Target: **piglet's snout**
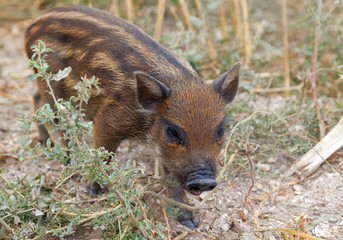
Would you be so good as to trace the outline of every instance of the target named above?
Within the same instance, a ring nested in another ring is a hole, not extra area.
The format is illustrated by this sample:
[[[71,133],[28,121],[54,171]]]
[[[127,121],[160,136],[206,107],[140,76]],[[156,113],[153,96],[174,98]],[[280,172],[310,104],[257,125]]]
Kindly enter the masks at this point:
[[[213,179],[194,179],[193,181],[189,182],[185,185],[186,189],[191,192],[200,192],[213,190],[217,185],[217,182]]]

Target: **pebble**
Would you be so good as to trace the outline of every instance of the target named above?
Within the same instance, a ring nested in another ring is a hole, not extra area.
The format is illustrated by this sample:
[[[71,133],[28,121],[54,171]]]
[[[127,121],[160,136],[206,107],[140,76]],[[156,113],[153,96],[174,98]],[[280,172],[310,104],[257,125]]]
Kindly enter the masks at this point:
[[[203,200],[208,194],[210,192],[203,192],[199,195],[200,199],[202,199]]]
[[[258,189],[263,189],[263,185],[261,183],[257,183],[256,186]]]
[[[208,213],[205,213],[204,218],[206,220],[210,220],[213,216],[210,212],[206,212]]]
[[[285,164],[282,165],[278,168],[281,170],[286,170],[287,169],[287,165]]]
[[[293,188],[295,194],[298,195],[302,194],[302,192],[303,188],[299,185],[294,185]]]
[[[269,172],[271,169],[271,165],[267,164],[260,163],[259,165],[258,163],[258,168],[263,172]]]
[[[222,231],[227,232],[228,231],[230,227],[229,224],[225,223],[223,223],[220,227]]]
[[[295,191],[302,191],[303,188],[301,188],[303,187],[297,184],[295,185],[293,185],[294,192]]]

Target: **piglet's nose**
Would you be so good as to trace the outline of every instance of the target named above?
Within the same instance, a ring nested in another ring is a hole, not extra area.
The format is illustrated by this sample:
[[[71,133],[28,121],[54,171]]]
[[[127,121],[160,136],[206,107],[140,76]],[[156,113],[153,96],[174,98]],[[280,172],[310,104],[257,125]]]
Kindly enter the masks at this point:
[[[185,184],[186,189],[193,192],[202,191],[208,191],[212,190],[217,186],[217,182],[213,179],[196,179],[192,181]]]

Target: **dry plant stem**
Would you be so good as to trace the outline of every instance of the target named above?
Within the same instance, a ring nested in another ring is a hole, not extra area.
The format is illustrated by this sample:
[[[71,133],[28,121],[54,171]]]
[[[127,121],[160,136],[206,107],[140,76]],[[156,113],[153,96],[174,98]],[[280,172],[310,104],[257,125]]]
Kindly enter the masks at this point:
[[[132,18],[134,18],[133,5],[131,0],[125,0],[125,2],[127,13],[127,19],[129,22],[133,22],[134,19]]]
[[[245,54],[245,58],[244,60],[245,64],[249,66],[249,65],[251,61],[251,44],[249,32],[249,21],[247,4],[247,0],[241,0],[242,12],[243,16],[244,32],[244,36]]]
[[[118,0],[112,0],[112,2],[110,6],[109,12],[113,14],[118,17],[120,16],[119,11],[119,5]]]
[[[8,158],[18,159],[18,157],[9,153],[0,153],[0,160]]]
[[[298,137],[306,140],[313,143],[317,143],[318,141],[314,139],[304,136],[300,135],[302,134],[294,133],[283,133],[285,134],[280,134],[279,137],[286,136],[296,136]]]
[[[139,223],[132,213],[133,212],[129,211],[127,213],[132,222],[135,226],[140,231],[142,235],[148,239],[154,239],[150,237],[144,229],[140,227]],[[121,194],[118,190],[115,190],[114,192],[125,207],[125,200]],[[96,165],[104,176],[108,179],[109,179],[109,177],[105,170],[97,163],[96,164]],[[113,184],[110,180],[109,182],[109,186],[112,186]]]
[[[269,112],[259,111],[261,112],[255,112],[246,118],[236,124],[232,129],[228,138],[227,144],[226,144],[224,152],[224,156],[225,160],[227,157],[227,153],[229,145],[230,145],[233,134],[238,127],[242,124],[252,119],[258,114],[263,114],[261,113],[268,114],[273,114]]]
[[[233,16],[234,16],[234,23],[235,33],[237,38],[240,43],[243,41],[242,31],[242,27],[241,12],[240,7],[239,0],[233,0],[234,8],[234,14],[230,14]]]
[[[211,34],[208,34],[207,38],[206,36],[206,42],[208,54],[209,55],[211,60],[215,60],[217,57],[216,45],[212,38],[211,39]],[[198,13],[202,21],[204,22],[203,27],[203,31],[207,33],[209,32],[208,29],[207,19],[205,14],[203,13],[202,6],[201,2],[198,0],[196,0],[196,5]]]
[[[182,233],[181,234],[174,238],[172,239],[175,240],[181,240],[185,238],[188,234],[188,231],[186,231]]]
[[[139,226],[139,223],[135,217],[132,213],[131,211],[126,212],[131,220],[131,221],[142,235],[148,239],[154,239],[150,237],[144,229]],[[115,190],[114,192],[125,207],[125,200],[121,194],[118,190]],[[108,179],[109,179],[109,177],[106,171],[97,163],[96,164],[96,165],[104,176],[105,177]],[[113,184],[110,180],[108,186],[112,186]]]
[[[7,184],[8,186],[9,182],[0,174],[0,180],[1,180]],[[14,192],[15,192],[21,197],[24,199],[26,199],[22,194],[15,189],[13,187]]]
[[[200,0],[195,0],[195,4],[198,11],[199,11],[200,7],[201,9],[201,4]],[[199,13],[200,15],[200,12]]]
[[[249,150],[247,148],[246,151],[246,155],[249,161],[251,174],[251,185],[247,194],[245,197],[245,198],[242,208],[242,212],[244,215],[244,210],[247,203],[247,200],[250,195],[252,189],[254,185],[254,166],[249,154]]]
[[[77,223],[77,225],[80,225],[85,223],[95,218],[102,216],[107,213],[114,211],[123,206],[120,204],[114,208],[107,211],[103,211],[101,212],[95,213],[89,216],[89,217],[82,220]],[[52,232],[54,231],[51,230],[47,231],[43,234],[39,235],[32,239],[34,240],[42,238],[42,236],[44,236],[54,233]],[[67,226],[60,228],[60,230],[64,230],[68,228],[68,226]],[[71,212],[69,216],[73,216],[73,214]],[[76,217],[76,214],[75,215]]]
[[[1,97],[9,99],[15,102],[16,103],[20,103],[24,102],[33,103],[33,101],[31,99],[24,97],[17,96],[9,94],[4,92],[0,92],[0,95]]]
[[[316,85],[316,68],[317,62],[318,50],[320,31],[320,20],[317,18],[320,18],[321,14],[322,0],[318,0],[318,8],[317,17],[316,15],[313,11],[312,5],[311,4],[309,0],[307,0],[308,4],[310,8],[316,23],[315,32],[315,36],[314,49],[312,61],[311,78],[310,76],[312,92],[317,116],[318,120],[318,123],[320,131],[320,139],[324,138],[325,134],[325,125],[320,112],[320,109],[318,101]]]
[[[288,34],[287,11],[287,0],[282,0],[282,35],[283,51],[283,55],[284,75],[284,81],[285,93],[286,97],[290,97],[290,89],[289,91],[290,85],[290,76],[289,63],[288,44]]]
[[[171,232],[169,223],[165,208],[165,207],[162,200],[160,200],[160,204],[162,209],[165,221],[167,228],[167,235],[168,233],[167,238],[169,240],[171,240],[171,237],[170,232]]]
[[[282,73],[280,72],[263,72],[261,73],[255,73],[255,75],[254,73],[255,77],[260,78],[264,78],[277,77],[282,75]]]
[[[170,5],[169,9],[176,23],[177,22],[181,22],[179,17],[176,11],[177,11],[176,8],[177,7],[171,6]]]
[[[89,214],[80,214],[79,216],[83,217],[94,217],[95,215],[97,216],[101,216],[109,212],[115,211],[116,210],[123,206],[121,203],[120,204],[116,206],[116,207],[106,211],[97,212]],[[78,215],[79,214],[68,212],[63,209],[59,214],[62,215],[74,217],[74,216],[78,216]]]
[[[173,205],[177,207],[186,209],[187,210],[192,211],[197,210],[202,202],[197,206],[191,206],[187,204],[182,203],[170,198],[166,197],[163,195],[156,193],[152,191],[146,191],[142,193],[144,194],[148,194],[156,197]]]
[[[182,13],[184,18],[185,24],[187,29],[193,31],[193,29],[190,21],[190,17],[189,10],[187,4],[185,0],[179,0],[178,2],[181,8]]]
[[[229,165],[231,165],[231,164],[233,161],[236,155],[237,154],[232,154],[230,157],[230,158],[224,165],[219,173],[217,178],[216,179],[217,182],[220,182],[222,179]],[[206,196],[204,200],[205,200],[207,196]]]
[[[58,189],[62,184],[73,176],[79,173],[80,171],[79,170],[71,174],[62,180],[55,188],[56,189]]]
[[[15,236],[16,236],[13,229],[9,226],[8,225],[5,221],[2,220],[4,219],[0,219],[0,223],[5,229],[9,231]]]
[[[158,10],[157,17],[155,25],[154,39],[158,42],[159,42],[161,34],[163,24],[165,9],[166,5],[166,1],[164,0],[159,0],[158,3]]]
[[[226,28],[227,24],[226,22],[225,7],[223,1],[224,0],[219,0],[218,12],[219,14],[220,26],[222,37],[223,39],[227,39],[227,33]]]
[[[149,220],[145,211],[145,209],[142,203],[138,198],[137,201],[139,205],[143,211],[142,210],[143,216],[143,217],[147,222]]]
[[[276,88],[264,89],[260,89],[258,88],[253,90],[253,93],[271,93],[280,92],[284,92],[288,90],[289,91],[301,91],[304,85],[304,83],[302,83],[296,86],[292,86],[288,88],[282,87],[284,88]]]
[[[300,239],[317,240],[322,240],[324,239],[320,238],[306,234],[307,233],[299,232],[294,230],[286,229],[276,229],[276,231],[278,231],[282,233],[288,233],[293,235],[294,236],[300,237]]]
[[[132,213],[131,211],[127,211],[127,213],[129,217],[131,220],[131,221],[137,228],[145,238],[153,240],[153,238],[147,234],[147,233],[144,229],[140,227],[139,223]],[[122,203],[123,204],[125,205],[125,200],[119,191],[116,190],[114,191],[117,196]]]

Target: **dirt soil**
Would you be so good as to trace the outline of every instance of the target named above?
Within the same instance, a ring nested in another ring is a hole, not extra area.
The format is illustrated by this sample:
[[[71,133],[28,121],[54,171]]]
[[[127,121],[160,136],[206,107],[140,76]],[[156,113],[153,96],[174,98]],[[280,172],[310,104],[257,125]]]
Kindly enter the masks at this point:
[[[282,180],[280,176],[272,177],[265,177],[261,174],[255,176],[255,183],[244,211],[245,220],[241,213],[245,197],[251,184],[250,171],[230,173],[230,179],[219,184],[215,191],[206,194],[212,194],[204,207],[195,213],[200,224],[196,231],[190,231],[173,220],[169,219],[173,238],[183,233],[187,239],[282,239],[281,234],[276,229],[294,228],[305,226],[304,230],[299,230],[311,235],[326,239],[343,239],[343,177],[325,163],[312,177],[300,181],[296,179]],[[19,24],[13,24],[7,27],[3,25],[0,30],[0,152],[10,152],[19,145],[18,137],[22,134],[20,125],[15,119],[25,112],[32,111],[31,100],[36,88],[35,83],[26,81],[26,76],[32,72],[28,68],[27,60],[23,47],[23,32],[28,23],[24,22]],[[61,168],[58,163],[34,160],[21,162],[11,158],[1,158],[0,165],[3,176],[9,180],[14,180],[27,174],[37,174],[38,171],[52,173],[59,172]],[[136,144],[132,151],[128,152],[128,142],[124,142],[119,149],[117,157],[123,160],[129,159],[145,162],[152,166],[156,157],[154,152],[142,145]],[[78,229],[69,239],[101,239],[101,232],[92,230],[92,226],[89,224]],[[281,158],[260,161],[265,163],[264,170],[268,172],[289,168],[291,163]],[[339,171],[343,173],[343,158],[338,159],[333,163]],[[279,97],[275,99],[267,99],[270,103],[270,108],[275,108],[282,99]],[[189,196],[193,203],[201,202],[201,197]],[[32,137],[37,135],[36,129],[32,127]],[[164,222],[162,212],[157,218]],[[257,170],[262,170],[262,166],[256,165]],[[273,106],[273,101],[278,104]]]

